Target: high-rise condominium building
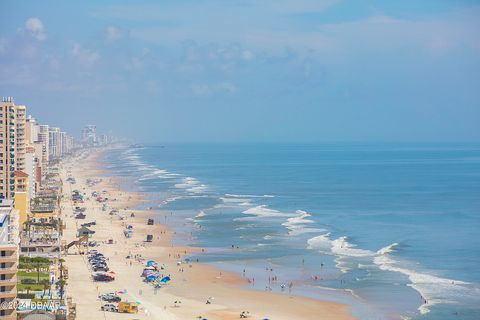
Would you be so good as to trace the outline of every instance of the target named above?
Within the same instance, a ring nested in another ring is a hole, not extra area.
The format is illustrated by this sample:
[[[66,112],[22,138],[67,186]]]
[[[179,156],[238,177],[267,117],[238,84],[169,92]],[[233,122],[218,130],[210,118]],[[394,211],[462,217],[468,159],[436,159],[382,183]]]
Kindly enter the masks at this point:
[[[14,172],[16,169],[16,159],[17,155],[16,151],[17,143],[16,130],[16,121],[15,123],[17,112],[13,98],[7,97],[8,98],[3,98],[0,104],[0,198],[13,198],[14,190]]]
[[[61,133],[60,128],[54,127],[50,127],[49,130],[49,156],[51,159],[58,158],[61,156],[62,152]]]
[[[16,126],[16,131],[15,135],[16,141],[16,170],[21,171],[25,171],[25,167],[26,165],[25,161],[26,151],[26,107],[21,105],[15,106],[16,114],[15,124]]]
[[[94,125],[86,125],[82,131],[82,143],[88,146],[92,146],[96,144],[97,143],[96,130],[96,126]]]
[[[46,173],[47,165],[48,167],[49,155],[49,126],[47,125],[40,125],[39,127],[38,138],[38,142],[40,142],[41,146],[41,164],[42,174]]]
[[[25,129],[26,138],[25,143],[26,141],[27,146],[32,146],[34,142],[38,141],[39,126],[40,126],[36,120],[36,119],[31,116],[28,116],[26,120],[26,124]]]

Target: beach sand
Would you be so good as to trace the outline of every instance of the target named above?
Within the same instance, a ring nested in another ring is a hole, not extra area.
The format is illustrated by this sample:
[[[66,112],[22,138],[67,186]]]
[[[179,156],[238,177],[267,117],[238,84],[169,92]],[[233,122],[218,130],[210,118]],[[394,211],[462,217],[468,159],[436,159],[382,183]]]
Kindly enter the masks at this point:
[[[65,258],[68,274],[67,295],[72,297],[77,309],[77,319],[196,319],[200,316],[209,319],[238,319],[241,311],[248,311],[251,319],[334,319],[338,320],[353,319],[349,306],[335,303],[300,297],[249,289],[247,280],[240,275],[219,270],[211,266],[196,262],[177,266],[177,262],[182,260],[190,253],[201,249],[196,248],[172,246],[172,231],[160,224],[150,226],[146,223],[148,218],[161,214],[161,212],[131,210],[143,202],[142,194],[120,190],[119,185],[120,177],[101,177],[106,172],[97,160],[101,153],[97,151],[82,157],[78,157],[64,161],[62,165],[61,176],[63,183],[62,216],[65,222],[64,239],[68,243],[76,239],[76,231],[81,223],[96,221],[96,225],[90,228],[96,232],[90,239],[101,243],[96,249],[107,257],[109,268],[117,274],[114,282],[93,282],[86,256],[78,254],[79,248],[72,246]],[[145,263],[125,258],[129,254],[140,255],[147,260],[151,259],[168,265],[164,273],[170,275],[172,279],[169,284],[155,291],[152,285],[142,282],[141,274]],[[123,291],[123,300],[140,302],[140,311],[136,314],[125,314],[100,311],[102,303],[98,297],[100,293]],[[74,206],[70,198],[71,192],[74,188],[89,195],[94,191],[107,190],[103,196],[109,198],[107,211],[102,211],[102,204],[91,197],[79,206],[87,207],[85,220],[76,220],[73,214]],[[127,225],[132,225],[134,230],[132,238],[126,238],[123,232]],[[109,215],[110,208],[117,208],[126,218],[122,221],[117,215]],[[87,186],[87,178],[103,180],[94,186]],[[76,184],[71,184],[65,181],[70,174],[76,178]],[[152,243],[144,243],[147,234],[155,235]],[[208,297],[214,297],[211,304],[206,304]],[[174,301],[181,301],[180,305],[175,307]],[[114,244],[106,244],[111,238]],[[131,213],[135,213],[135,217],[130,217]]]

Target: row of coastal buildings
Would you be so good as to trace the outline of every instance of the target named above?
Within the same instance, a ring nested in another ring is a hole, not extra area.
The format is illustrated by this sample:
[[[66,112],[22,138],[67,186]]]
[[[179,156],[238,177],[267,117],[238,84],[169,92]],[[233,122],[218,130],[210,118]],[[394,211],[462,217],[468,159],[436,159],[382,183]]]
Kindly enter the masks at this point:
[[[107,138],[97,137],[96,127],[92,125],[86,126],[82,132],[81,143],[76,143],[73,137],[57,127],[41,123],[27,113],[27,106],[16,104],[12,97],[3,97],[0,103],[0,320],[21,319],[36,310],[24,307],[32,302],[54,302],[58,306],[64,306],[54,310],[56,319],[66,319],[68,310],[64,287],[66,271],[63,267],[61,260],[62,246],[62,231],[65,225],[62,220],[60,203],[62,184],[59,173],[59,164],[61,159],[69,156],[81,146],[95,146],[108,142]]]

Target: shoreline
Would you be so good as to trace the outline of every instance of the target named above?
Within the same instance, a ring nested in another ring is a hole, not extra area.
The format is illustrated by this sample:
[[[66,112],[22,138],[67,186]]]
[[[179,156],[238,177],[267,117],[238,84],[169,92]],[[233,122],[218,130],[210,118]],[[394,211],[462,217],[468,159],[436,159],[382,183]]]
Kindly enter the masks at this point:
[[[266,317],[274,319],[316,319],[320,316],[324,319],[353,319],[350,306],[315,299],[261,291],[244,287],[249,283],[242,276],[232,272],[227,272],[206,264],[193,262],[177,266],[177,263],[192,253],[201,252],[199,248],[172,245],[174,231],[168,229],[165,225],[157,223],[153,226],[147,226],[146,220],[154,215],[160,218],[162,211],[137,210],[133,209],[146,201],[142,194],[118,189],[122,179],[117,176],[103,176],[112,173],[103,168],[98,160],[103,151],[96,151],[87,155],[81,165],[77,157],[62,164],[62,180],[66,181],[69,169],[77,181],[77,185],[64,185],[64,198],[62,202],[66,224],[65,239],[69,242],[74,239],[77,226],[81,223],[96,220],[97,225],[91,228],[96,232],[91,239],[103,242],[112,238],[116,244],[112,245],[102,243],[97,249],[109,258],[109,264],[116,273],[117,280],[109,283],[92,283],[84,255],[68,255],[66,259],[70,277],[67,289],[77,305],[77,314],[80,319],[84,318],[87,309],[90,314],[94,311],[91,305],[101,306],[96,294],[114,291],[126,291],[128,300],[140,301],[141,311],[137,316],[142,319],[177,319],[194,318],[200,315],[209,319],[238,319],[241,311],[248,311],[253,319],[262,319]],[[74,219],[69,195],[72,189],[80,189],[90,195],[93,190],[98,191],[105,189],[109,199],[116,199],[108,201],[109,206],[118,208],[126,217],[124,221],[108,215],[108,211],[101,211],[101,205],[90,199],[83,204],[87,209],[87,219],[79,221]],[[146,259],[151,259],[168,264],[165,273],[171,275],[172,282],[157,291],[150,285],[143,283],[140,276],[144,263],[125,258],[128,254],[141,256]],[[127,239],[122,235],[126,224],[134,225],[134,235]],[[122,318],[129,315],[97,311],[105,318],[112,319]],[[89,303],[83,302],[86,287],[94,288],[95,295],[89,294]],[[103,179],[97,184],[90,187],[84,183],[88,179]],[[147,234],[154,234],[154,241],[148,244],[142,243]],[[181,300],[181,307],[172,306],[173,302]],[[212,298],[212,304],[206,304],[206,300]],[[129,217],[133,211],[136,217]],[[87,278],[90,283],[87,287]]]

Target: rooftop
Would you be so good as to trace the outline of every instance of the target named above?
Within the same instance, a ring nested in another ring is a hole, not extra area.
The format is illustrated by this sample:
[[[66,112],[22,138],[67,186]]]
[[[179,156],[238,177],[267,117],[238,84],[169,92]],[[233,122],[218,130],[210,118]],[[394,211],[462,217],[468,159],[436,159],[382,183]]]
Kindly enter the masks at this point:
[[[29,176],[28,174],[22,171],[14,171],[15,178],[16,177],[20,177],[24,178],[23,177],[25,178]]]

